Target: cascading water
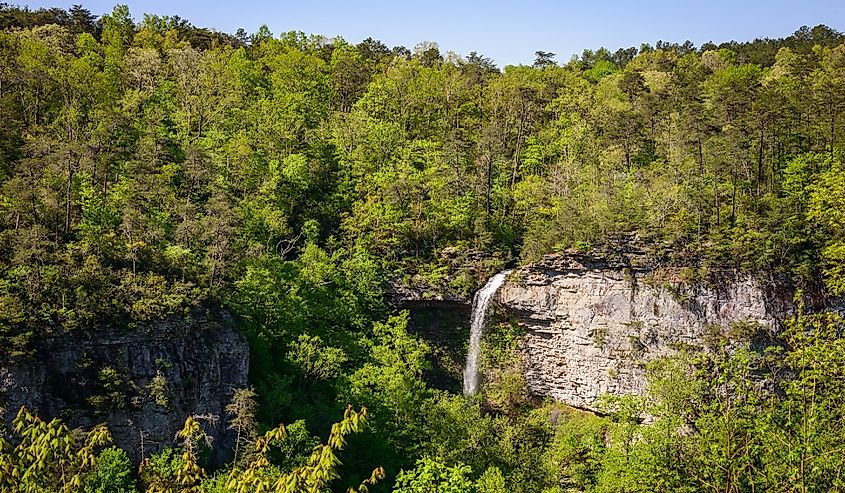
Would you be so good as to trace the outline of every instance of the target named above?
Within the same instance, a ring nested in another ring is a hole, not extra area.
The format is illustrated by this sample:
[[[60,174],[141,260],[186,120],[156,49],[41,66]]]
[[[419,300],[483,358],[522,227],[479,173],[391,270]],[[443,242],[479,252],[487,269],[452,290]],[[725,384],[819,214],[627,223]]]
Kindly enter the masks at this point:
[[[506,277],[511,271],[503,271],[490,278],[481,290],[476,292],[473,299],[469,347],[466,365],[464,372],[463,391],[465,395],[471,395],[477,392],[479,383],[478,366],[478,360],[480,353],[480,345],[483,332],[487,322],[489,305],[493,296],[505,281]]]

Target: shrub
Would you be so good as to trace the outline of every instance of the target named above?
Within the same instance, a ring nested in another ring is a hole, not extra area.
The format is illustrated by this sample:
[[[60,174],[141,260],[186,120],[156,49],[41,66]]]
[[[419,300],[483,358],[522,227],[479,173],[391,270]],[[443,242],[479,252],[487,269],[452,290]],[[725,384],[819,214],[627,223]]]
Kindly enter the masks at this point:
[[[96,468],[88,473],[84,478],[82,492],[87,493],[133,493],[137,491],[135,487],[134,468],[128,456],[122,449],[115,447],[109,447],[100,453],[96,461]]]

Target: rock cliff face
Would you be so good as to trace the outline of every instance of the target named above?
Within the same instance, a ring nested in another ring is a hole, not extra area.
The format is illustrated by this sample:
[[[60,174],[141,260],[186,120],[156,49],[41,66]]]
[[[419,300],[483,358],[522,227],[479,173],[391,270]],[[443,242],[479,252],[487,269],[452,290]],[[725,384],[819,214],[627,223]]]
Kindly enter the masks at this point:
[[[531,392],[539,396],[548,396],[577,407],[594,410],[597,398],[604,393],[620,394],[641,393],[646,389],[644,362],[670,354],[682,345],[704,347],[708,338],[744,324],[745,328],[776,329],[780,316],[786,311],[751,277],[721,272],[717,282],[681,282],[678,270],[666,269],[656,271],[636,257],[623,257],[613,260],[570,254],[548,256],[539,262],[515,271],[497,294],[497,301],[507,316],[522,326],[526,332],[522,344],[527,384]]]
[[[217,422],[207,422],[205,428],[214,441],[213,462],[218,462],[228,455],[233,438],[226,429],[225,407],[235,389],[247,386],[249,352],[246,340],[235,331],[227,314],[204,315],[184,319],[170,319],[147,327],[107,329],[86,336],[71,333],[41,342],[33,360],[0,365],[0,409],[7,424],[22,405],[38,410],[39,416],[64,418],[72,427],[81,426],[87,429],[98,423],[105,422],[113,434],[116,444],[127,451],[132,459],[137,460],[173,443],[175,435],[188,415],[217,416]]]

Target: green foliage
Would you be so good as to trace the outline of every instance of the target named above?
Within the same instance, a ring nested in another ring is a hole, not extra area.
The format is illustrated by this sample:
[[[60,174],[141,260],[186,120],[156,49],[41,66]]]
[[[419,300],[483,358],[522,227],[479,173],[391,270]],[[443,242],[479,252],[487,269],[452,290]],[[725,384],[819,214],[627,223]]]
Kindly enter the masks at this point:
[[[435,491],[441,493],[477,493],[475,483],[468,477],[472,472],[469,466],[462,465],[448,466],[429,459],[423,459],[418,461],[415,468],[409,471],[402,471],[397,475],[396,485],[393,489],[394,493],[425,493]]]
[[[589,414],[568,409],[552,408],[549,412],[549,418],[554,424],[553,435],[543,453],[542,464],[545,475],[551,480],[567,488],[586,490],[595,484],[598,473],[602,470],[608,446],[606,437],[611,425],[607,421]]]
[[[370,360],[344,380],[340,392],[342,401],[359,403],[371,409],[373,427],[386,441],[405,453],[418,449],[419,443],[414,439],[422,433],[419,411],[430,392],[422,380],[422,371],[428,367],[427,356],[429,349],[427,344],[407,332],[408,312],[404,312],[383,322],[374,323],[372,338],[363,338],[362,343],[367,349]]]
[[[278,444],[280,455],[282,458],[278,463],[280,469],[286,471],[293,470],[306,464],[307,461],[315,447],[320,444],[320,439],[310,434],[308,431],[304,420],[298,420],[285,427],[286,432],[284,437]]]
[[[178,449],[172,448],[166,448],[161,451],[150,456],[144,459],[139,469],[139,475],[141,480],[145,487],[145,491],[163,493],[177,492],[180,486],[177,477],[178,472],[183,468],[183,464]]]
[[[510,490],[506,487],[506,483],[501,471],[496,467],[491,467],[486,470],[476,482],[476,486],[478,493],[506,493]]]
[[[241,457],[239,453],[243,444],[248,444],[256,439],[257,431],[256,408],[256,394],[252,388],[247,388],[243,389],[235,389],[231,400],[226,406],[225,410],[229,417],[228,424],[228,428],[236,432],[234,456],[232,460],[233,465],[237,465]]]
[[[309,336],[303,333],[292,345],[287,357],[297,366],[306,378],[310,379],[325,380],[336,377],[340,374],[341,368],[348,358],[340,348],[325,347],[319,336]]]
[[[178,17],[147,15],[137,22],[123,4],[98,21],[84,8],[33,10],[1,5],[0,18],[0,354],[4,359],[33,357],[40,338],[110,326],[132,329],[210,306],[232,311],[249,339],[252,389],[238,389],[224,419],[238,437],[233,464],[208,477],[199,463],[204,431],[192,417],[180,434],[181,447],[147,457],[140,476],[148,491],[326,489],[340,473],[364,491],[386,474],[370,465],[384,463],[402,491],[709,491],[831,491],[843,488],[839,476],[842,353],[839,321],[798,315],[768,354],[759,354],[748,341],[754,327],[735,327],[728,338],[714,332],[708,353],[667,359],[648,366],[652,386],[644,399],[608,399],[605,417],[588,416],[530,400],[523,380],[516,327],[501,327],[485,340],[486,383],[479,403],[434,391],[423,380],[432,349],[408,331],[408,314],[387,315],[386,284],[406,276],[467,297],[483,276],[511,259],[532,259],[553,251],[598,249],[621,234],[635,233],[671,262],[759,271],[788,278],[809,291],[823,279],[825,296],[845,294],[845,125],[845,50],[842,34],[824,26],[801,29],[787,38],[695,47],[664,42],[616,51],[588,50],[565,65],[539,50],[536,66],[498,68],[481,54],[443,56],[435,43],[392,50],[372,38],[357,45],[296,32],[225,35],[193,26]],[[111,448],[96,467],[95,443],[83,445],[59,422],[44,423],[25,413],[18,418],[18,441],[1,442],[0,489],[52,492],[124,487],[124,460]],[[128,410],[141,390],[158,406],[169,407],[171,383],[159,372],[144,390],[128,387],[119,368],[105,367],[95,377],[100,391],[88,403],[102,413]],[[314,435],[333,423],[337,405],[367,406],[369,414],[349,410],[323,446]],[[340,466],[336,455],[349,437],[358,453]],[[593,343],[603,349],[603,333],[595,331]],[[259,434],[282,420],[292,425]]]
[[[177,434],[177,438],[182,441],[181,466],[176,472],[176,482],[185,490],[189,492],[196,491],[196,487],[206,474],[205,470],[198,464],[199,447],[200,443],[206,436],[198,420],[191,416],[188,416],[182,429]]]
[[[604,424],[609,438],[597,441],[598,462],[583,455],[578,467],[595,464],[575,485],[588,491],[808,491],[815,490],[836,491],[842,487],[832,470],[841,466],[841,455],[830,452],[843,447],[835,422],[841,418],[842,389],[837,377],[843,356],[841,320],[833,314],[806,315],[799,312],[787,325],[782,344],[769,346],[764,352],[751,351],[748,342],[725,342],[710,352],[686,353],[653,362],[648,369],[650,388],[645,402],[627,398],[608,398],[606,402],[609,421]],[[644,412],[650,413],[652,422],[646,425],[640,422]],[[562,436],[569,440],[574,436],[570,432]]]
[[[802,168],[811,168],[816,178],[802,188],[805,196],[809,195],[806,213],[809,220],[819,227],[826,233],[822,236],[824,243],[820,253],[826,285],[832,294],[839,295],[845,292],[845,272],[842,267],[842,262],[845,258],[845,239],[841,233],[845,224],[845,203],[842,199],[842,195],[845,190],[845,170],[840,160],[827,156],[808,156],[801,160]]]
[[[147,391],[152,398],[156,405],[166,408],[168,408],[170,404],[170,399],[168,389],[168,384],[167,380],[160,371],[150,380],[147,386]]]
[[[98,372],[98,376],[100,391],[98,394],[89,397],[90,404],[96,408],[103,411],[118,410],[128,408],[128,385],[124,376],[114,368],[110,367],[105,367]]]
[[[828,313],[809,315],[800,313],[788,323],[785,336],[787,345],[784,357],[784,367],[794,372],[796,377],[784,379],[780,385],[785,395],[780,404],[764,416],[763,428],[768,443],[779,444],[775,447],[767,447],[762,450],[765,462],[770,469],[766,479],[777,488],[793,487],[799,491],[818,489],[834,491],[845,487],[836,471],[843,465],[842,455],[831,452],[845,447],[839,428],[845,393],[840,376],[845,366],[845,340],[843,336],[843,322],[840,316]]]
[[[14,434],[11,442],[0,436],[0,490],[14,492],[53,492],[68,493],[78,491],[87,486],[92,474],[96,476],[109,470],[109,461],[115,460],[112,453],[106,454],[102,471],[98,466],[98,451],[111,441],[111,435],[104,426],[99,426],[80,436],[74,433],[60,420],[55,419],[45,422],[22,406],[12,424]],[[113,470],[117,481],[123,477],[121,471]]]
[[[83,480],[82,492],[87,493],[132,493],[136,492],[134,469],[133,465],[124,451],[115,447],[106,448],[98,455],[95,469],[86,474]]]
[[[565,248],[602,244],[615,233],[638,231],[644,238],[675,243],[678,256],[695,255],[743,268],[767,268],[795,274],[804,285],[812,284],[814,259],[821,259],[830,292],[838,292],[842,251],[835,217],[842,130],[843,36],[823,25],[782,39],[702,48],[666,43],[621,51],[591,50],[562,67],[541,51],[538,66],[497,69],[483,56],[443,58],[435,44],[422,44],[414,57],[371,40],[354,46],[338,39],[332,45],[294,31],[274,38],[266,28],[232,37],[203,30],[175,17],[150,15],[137,22],[124,4],[96,23],[84,9],[30,11],[4,6],[0,110],[7,124],[0,135],[2,235],[0,317],[4,351],[26,356],[30,341],[53,327],[88,329],[106,323],[148,322],[211,302],[222,302],[268,331],[286,345],[305,332],[346,351],[324,328],[339,332],[348,323],[365,330],[379,306],[386,277],[401,277],[402,266],[431,264],[428,273],[441,272],[443,249],[456,248],[527,259]],[[462,273],[448,288],[467,295],[478,282]]]
[[[340,477],[336,469],[341,463],[336,454],[345,448],[348,434],[361,432],[367,421],[367,408],[357,412],[350,407],[345,412],[342,421],[334,424],[326,444],[315,446],[305,463],[294,468],[288,472],[280,472],[272,467],[268,456],[271,446],[284,440],[286,433],[285,427],[281,425],[258,438],[255,443],[256,457],[243,469],[233,469],[226,482],[226,488],[234,492],[243,493],[250,491],[273,491],[281,493],[307,492],[319,493],[326,490],[330,483]],[[379,467],[356,488],[350,488],[351,491],[365,493],[368,488],[384,478],[384,470]]]

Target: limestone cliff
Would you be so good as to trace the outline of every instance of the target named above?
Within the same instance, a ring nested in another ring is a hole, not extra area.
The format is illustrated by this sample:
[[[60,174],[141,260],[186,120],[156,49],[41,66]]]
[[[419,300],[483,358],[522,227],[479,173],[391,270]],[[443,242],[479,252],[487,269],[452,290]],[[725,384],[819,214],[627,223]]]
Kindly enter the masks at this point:
[[[143,327],[105,328],[94,333],[69,333],[39,342],[34,359],[0,365],[0,409],[6,422],[10,422],[22,404],[37,410],[42,417],[61,417],[72,426],[89,428],[104,421],[111,431],[117,445],[123,448],[136,460],[173,443],[175,435],[188,415],[216,416],[218,421],[206,423],[206,430],[215,442],[212,462],[218,462],[228,454],[233,439],[227,431],[224,408],[234,389],[247,386],[249,352],[246,339],[235,331],[228,315],[197,313],[185,318],[173,318]]]
[[[645,362],[670,354],[680,346],[705,347],[708,337],[725,333],[741,324],[764,330],[774,330],[786,309],[750,276],[723,271],[708,279],[684,280],[683,274],[695,271],[675,269],[656,269],[638,256],[622,256],[612,259],[570,253],[563,255],[550,255],[537,262],[514,272],[496,295],[500,309],[525,330],[522,346],[527,384],[532,393],[539,396],[548,396],[574,406],[593,410],[597,399],[603,393],[622,394],[643,392],[645,388]]]

